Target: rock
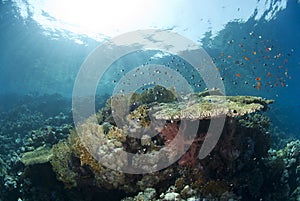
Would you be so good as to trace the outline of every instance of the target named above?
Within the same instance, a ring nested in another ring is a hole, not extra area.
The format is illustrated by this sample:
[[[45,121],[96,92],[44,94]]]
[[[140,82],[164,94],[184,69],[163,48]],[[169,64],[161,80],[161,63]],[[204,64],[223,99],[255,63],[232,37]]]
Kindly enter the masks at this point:
[[[137,197],[137,200],[150,201],[155,200],[156,194],[156,190],[153,188],[146,188],[144,192],[139,193]]]
[[[186,201],[199,201],[199,199],[195,197],[191,197],[186,199],[188,200]]]
[[[186,185],[180,193],[180,195],[184,198],[190,197],[196,193],[195,190],[194,190],[188,185]]]
[[[171,193],[166,193],[162,198],[163,201],[180,201],[181,199],[179,194],[175,192],[169,192]]]

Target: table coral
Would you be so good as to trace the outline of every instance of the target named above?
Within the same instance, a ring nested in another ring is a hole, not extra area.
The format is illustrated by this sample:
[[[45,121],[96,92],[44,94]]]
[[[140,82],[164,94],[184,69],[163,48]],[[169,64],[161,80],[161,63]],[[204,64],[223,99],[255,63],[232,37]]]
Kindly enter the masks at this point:
[[[23,154],[21,158],[21,162],[22,162],[26,165],[31,165],[43,163],[50,161],[53,155],[52,150],[51,148],[44,146],[38,148],[33,151],[27,152]]]
[[[185,119],[194,120],[209,119],[220,116],[225,115],[229,117],[236,117],[255,112],[261,110],[267,110],[267,105],[273,102],[272,100],[266,100],[259,97],[247,96],[239,96],[235,97],[231,96],[226,96],[210,95],[202,97],[203,96],[198,97],[191,103],[186,101],[175,103],[164,103],[156,105],[151,109],[153,110],[152,114],[155,119],[171,120],[178,120]]]

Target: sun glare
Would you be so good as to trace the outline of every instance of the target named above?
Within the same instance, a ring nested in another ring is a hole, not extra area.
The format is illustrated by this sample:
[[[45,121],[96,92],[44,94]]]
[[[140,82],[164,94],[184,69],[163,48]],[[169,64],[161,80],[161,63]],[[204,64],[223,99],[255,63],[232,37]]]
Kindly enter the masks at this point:
[[[229,3],[222,0],[213,0],[209,1],[201,0],[192,0],[188,3],[181,0],[83,0],[42,0],[38,1],[34,0],[13,0],[18,8],[21,16],[25,19],[31,16],[36,22],[42,26],[46,34],[51,35],[57,31],[64,33],[64,31],[70,32],[79,35],[84,35],[99,41],[116,36],[123,33],[140,29],[158,28],[159,29],[171,29],[191,39],[197,41],[206,31],[212,31],[213,35],[224,28],[227,23],[231,21],[246,21],[255,14],[255,19],[259,20],[262,16],[269,20],[276,16],[276,13],[286,7],[287,0],[283,0],[276,3],[272,1],[266,0],[259,1],[255,3],[248,3],[238,0],[233,0]],[[29,15],[28,11],[33,14]]]
[[[112,0],[108,1],[90,0],[83,1],[63,0],[65,1],[57,0],[53,0],[45,2],[48,9],[47,11],[50,15],[55,17],[64,23],[68,24],[71,26],[75,26],[83,30],[87,30],[100,33],[107,34],[112,31],[124,30],[128,30],[134,24],[138,24],[140,19],[136,16],[142,16],[143,8],[150,8],[149,1],[142,1],[138,0],[124,1]]]

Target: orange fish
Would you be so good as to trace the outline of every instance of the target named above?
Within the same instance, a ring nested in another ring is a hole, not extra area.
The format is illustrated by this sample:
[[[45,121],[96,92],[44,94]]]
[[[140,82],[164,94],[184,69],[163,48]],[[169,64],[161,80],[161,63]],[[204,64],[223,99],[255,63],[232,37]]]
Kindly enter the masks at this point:
[[[251,59],[248,57],[244,57],[245,60],[248,61]]]
[[[256,77],[255,79],[256,81],[260,81],[262,79],[260,77]]]
[[[232,56],[228,55],[228,58],[232,58]]]
[[[256,55],[258,53],[255,51],[253,51],[253,54]]]
[[[241,77],[241,74],[239,73],[236,74],[237,77]]]
[[[261,82],[257,82],[257,85],[254,87],[257,88],[259,91],[261,88],[261,84],[262,86]]]
[[[268,71],[267,76],[270,77],[271,75],[270,71],[269,73]]]

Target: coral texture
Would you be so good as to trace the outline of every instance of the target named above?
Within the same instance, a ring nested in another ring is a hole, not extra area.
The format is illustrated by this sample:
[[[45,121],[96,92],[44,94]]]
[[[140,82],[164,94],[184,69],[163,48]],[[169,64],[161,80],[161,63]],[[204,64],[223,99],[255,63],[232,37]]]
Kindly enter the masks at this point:
[[[172,95],[177,93],[167,91],[159,86],[141,94],[116,95],[108,101],[105,107],[96,114],[98,122],[94,122],[89,118],[74,130],[71,133],[67,141],[59,143],[53,147],[53,155],[51,162],[54,171],[59,179],[68,187],[88,188],[92,186],[102,190],[117,189],[129,193],[137,192],[143,190],[150,193],[149,198],[166,191],[161,197],[165,200],[171,197],[192,197],[199,194],[206,199],[210,196],[219,198],[238,197],[234,195],[235,187],[246,182],[249,186],[244,192],[250,192],[252,197],[263,186],[263,171],[255,167],[268,155],[269,143],[269,134],[261,125],[268,126],[268,119],[262,118],[258,111],[267,109],[268,105],[274,101],[251,96],[223,97],[218,90],[214,90],[197,93],[176,99]],[[220,118],[226,118],[225,125],[218,143],[207,157],[201,160],[198,157],[199,151],[207,135],[211,118]],[[177,161],[168,167],[156,172],[140,175],[133,175],[122,172],[122,167],[127,167],[131,164],[144,164],[144,171],[149,167],[156,166],[158,161],[157,154],[164,147],[168,148],[163,159],[167,162],[177,158]],[[261,181],[260,185],[253,186],[248,175],[238,175],[246,172],[249,167],[259,177],[256,181]],[[121,112],[116,114],[116,108],[111,108],[111,102],[125,100],[126,105],[118,106]],[[199,124],[195,136],[191,137],[188,129],[197,120]],[[131,153],[150,157],[142,157],[129,159],[127,153]],[[176,183],[177,191],[167,191],[167,187]],[[156,136],[150,136],[149,131],[155,132]],[[158,192],[150,191],[154,186]],[[165,92],[165,95],[160,95],[159,92]],[[148,196],[147,193],[139,196]]]

